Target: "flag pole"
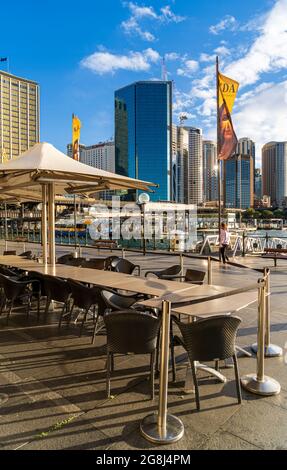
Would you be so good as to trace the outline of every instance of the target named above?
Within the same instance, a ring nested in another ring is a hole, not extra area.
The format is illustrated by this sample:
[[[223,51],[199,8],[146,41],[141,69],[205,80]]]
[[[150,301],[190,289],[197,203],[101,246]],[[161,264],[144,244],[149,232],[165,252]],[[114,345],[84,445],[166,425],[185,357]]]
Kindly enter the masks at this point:
[[[220,151],[219,147],[220,137],[220,133],[219,112],[219,59],[217,55],[216,60],[216,77],[217,99],[217,168],[218,190],[218,234],[219,248],[220,246],[220,238],[221,218],[221,191],[220,158],[219,159]],[[219,259],[221,259],[220,254],[220,250],[219,253]]]

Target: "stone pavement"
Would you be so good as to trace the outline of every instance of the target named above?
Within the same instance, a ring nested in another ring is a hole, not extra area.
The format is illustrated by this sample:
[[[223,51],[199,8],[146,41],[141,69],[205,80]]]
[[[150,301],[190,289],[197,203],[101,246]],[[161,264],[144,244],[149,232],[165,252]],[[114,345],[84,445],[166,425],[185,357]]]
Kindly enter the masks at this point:
[[[237,405],[233,368],[221,369],[228,379],[227,384],[222,384],[200,371],[200,390],[202,410],[197,413],[193,394],[185,394],[186,362],[177,362],[177,382],[169,384],[168,405],[170,412],[181,418],[185,428],[184,437],[174,445],[157,447],[144,440],[139,434],[139,424],[142,418],[156,410],[157,404],[158,381],[156,381],[156,397],[153,403],[149,397],[148,356],[117,356],[111,384],[112,398],[107,399],[105,392],[105,337],[103,333],[97,336],[95,344],[91,346],[92,323],[85,328],[84,335],[79,339],[79,326],[72,323],[68,329],[64,324],[60,330],[57,326],[58,310],[51,312],[47,325],[36,320],[36,314],[31,314],[28,323],[20,308],[11,318],[10,324],[6,326],[4,313],[0,318],[0,449],[20,449],[24,450],[53,449],[151,449],[287,449],[287,365],[282,358],[265,359],[266,373],[279,381],[282,387],[281,395],[263,398],[243,391],[243,404]],[[272,322],[271,333],[272,342],[283,347],[287,340],[287,307],[286,266],[271,269],[272,294],[271,299]],[[213,283],[238,287],[256,281],[261,274],[252,270],[213,263]],[[239,345],[246,347],[256,341],[257,305],[255,304],[239,312],[242,322],[237,341]],[[127,258],[138,263],[145,269],[156,269],[180,262],[179,258],[155,254],[144,257],[138,253],[128,253]],[[256,371],[256,358],[239,357],[240,375]],[[251,260],[247,257],[235,260],[255,267],[264,267],[259,257]],[[185,267],[195,266],[206,270],[206,261],[184,259]],[[181,360],[183,351],[178,347],[177,356]],[[100,252],[99,256],[108,256],[107,252]],[[98,256],[97,249],[89,256]],[[269,267],[274,263],[268,260]]]

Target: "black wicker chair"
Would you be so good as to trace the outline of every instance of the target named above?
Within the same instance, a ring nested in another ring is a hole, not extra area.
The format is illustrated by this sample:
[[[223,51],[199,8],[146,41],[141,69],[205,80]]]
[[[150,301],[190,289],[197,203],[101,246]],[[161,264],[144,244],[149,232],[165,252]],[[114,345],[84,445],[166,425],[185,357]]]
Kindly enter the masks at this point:
[[[30,250],[26,251],[20,254],[19,256],[24,258],[31,259],[33,258],[32,253],[32,252],[33,251]]]
[[[68,313],[69,309],[71,293],[71,289],[69,283],[62,279],[53,276],[47,275],[43,276],[44,289],[47,298],[46,302],[45,315],[45,319],[47,316],[51,302],[51,301],[55,301],[63,304],[60,316],[59,323],[60,328],[62,320],[64,314]]]
[[[75,258],[67,259],[65,263],[65,264],[69,266],[82,267],[83,265],[86,261],[86,259],[82,257],[77,257],[79,258]]]
[[[114,271],[117,264],[121,259],[120,257],[113,255],[114,256],[110,256],[106,258],[105,259],[105,270]]]
[[[68,264],[68,261],[75,259],[74,258],[72,254],[70,253],[68,254],[66,254],[61,256],[57,259],[57,263],[60,264]]]
[[[206,273],[203,271],[196,270],[192,269],[187,269],[185,275],[183,276],[175,276],[171,279],[173,280],[177,280],[179,279],[189,283],[200,285],[203,285]]]
[[[101,292],[101,296],[104,302],[105,302],[106,308],[110,310],[111,311],[117,311],[122,310],[129,309],[133,306],[132,305],[139,301],[138,297],[133,297],[129,295],[122,295],[119,293],[111,289],[102,289]]]
[[[101,295],[101,289],[97,287],[93,287],[91,288],[84,285],[77,281],[70,279],[67,280],[71,290],[72,305],[68,319],[69,324],[75,307],[82,309],[84,313],[80,329],[80,336],[82,335],[83,327],[87,317],[89,311],[94,307],[94,315],[96,312],[96,317],[93,334],[92,343],[94,342],[96,334],[103,327],[99,327],[99,319],[103,316],[106,309],[106,304],[103,299]]]
[[[7,256],[12,255],[12,256],[16,255],[16,250],[6,250],[3,252],[3,256]]]
[[[140,275],[140,266],[134,264],[128,260],[121,258],[117,263],[115,267],[115,271],[121,273],[130,274],[134,274],[135,272],[136,269],[139,272],[136,274]]]
[[[152,271],[150,270],[145,273],[145,277],[146,277],[150,274],[152,274],[158,278],[161,279],[167,280],[171,280],[173,279],[180,274],[181,270],[181,266],[179,265],[173,265],[166,269],[158,271]]]
[[[157,341],[160,325],[160,320],[152,315],[132,310],[125,310],[121,311],[108,313],[104,317],[104,321],[106,326],[107,336],[107,396],[110,397],[110,379],[111,367],[113,370],[113,358],[114,354],[125,354],[129,353],[140,354],[150,354],[150,367],[151,389],[151,398],[154,399],[154,370],[156,350]]]
[[[86,260],[83,262],[82,267],[87,268],[89,268],[103,270],[105,269],[105,259],[103,258],[91,258],[93,259]]]
[[[184,347],[188,354],[191,366],[195,389],[195,394],[197,410],[200,411],[200,404],[198,383],[196,373],[196,368],[195,361],[215,361],[224,360],[232,357],[234,365],[238,402],[240,404],[242,400],[237,358],[235,348],[236,333],[241,322],[241,318],[234,316],[220,315],[204,319],[200,319],[192,323],[183,323],[173,316],[173,320],[177,325],[182,335],[182,338],[176,337],[177,341]]]
[[[0,283],[3,288],[4,296],[4,301],[1,302],[1,310],[0,314],[2,314],[4,304],[9,305],[7,316],[7,325],[12,312],[14,307],[15,301],[19,300],[24,301],[26,300],[27,304],[26,316],[28,318],[30,310],[33,293],[32,285],[38,282],[34,280],[22,280],[20,281],[4,275],[0,273]],[[39,306],[38,308],[38,316],[39,314]]]

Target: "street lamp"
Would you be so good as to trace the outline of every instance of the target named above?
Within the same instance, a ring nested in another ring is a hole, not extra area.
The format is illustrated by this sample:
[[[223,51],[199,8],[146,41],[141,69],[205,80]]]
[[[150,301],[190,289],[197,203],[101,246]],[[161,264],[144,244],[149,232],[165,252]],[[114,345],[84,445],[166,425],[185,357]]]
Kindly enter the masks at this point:
[[[145,230],[145,204],[149,202],[150,198],[148,194],[146,193],[141,193],[138,198],[138,204],[140,208],[141,212],[141,217],[143,221],[142,228],[142,236],[143,252],[144,257],[146,254],[146,249]]]

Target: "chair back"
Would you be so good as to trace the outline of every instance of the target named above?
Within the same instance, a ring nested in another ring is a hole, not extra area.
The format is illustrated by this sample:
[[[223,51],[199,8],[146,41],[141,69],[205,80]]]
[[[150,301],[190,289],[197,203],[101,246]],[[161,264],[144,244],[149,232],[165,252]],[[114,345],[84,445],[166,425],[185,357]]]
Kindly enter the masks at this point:
[[[98,305],[98,313],[103,314],[106,308],[106,305],[101,296],[101,289],[96,287],[91,288],[84,285],[79,282],[72,279],[68,279],[67,281],[70,287],[71,291],[71,296],[74,302],[74,305],[85,310],[90,309],[92,305]]]
[[[3,256],[16,255],[16,250],[6,250],[3,252]]]
[[[115,271],[118,272],[128,274],[132,274],[136,266],[128,260],[121,258],[117,263],[115,267]]]
[[[101,292],[102,299],[104,300],[106,307],[114,311],[117,310],[129,309],[137,300],[136,298],[130,296],[126,296],[117,294],[114,292],[109,290],[103,289]]]
[[[220,315],[198,320],[192,323],[183,323],[176,319],[173,319],[179,327],[188,354],[191,361],[204,361],[223,360],[235,355],[235,341],[238,328],[241,322],[240,318],[236,316]]]
[[[20,254],[19,256],[25,258],[32,259],[32,252],[33,251],[30,250],[26,251]]]
[[[39,291],[39,287],[40,285],[40,290],[41,296],[46,296],[47,294],[45,290],[45,283],[44,281],[45,275],[42,274],[36,271],[29,271],[27,276],[26,279],[29,280],[35,280],[39,281],[39,285],[35,284],[33,286],[33,291]]]
[[[186,272],[185,277],[185,281],[188,282],[193,283],[193,282],[199,285],[201,285],[203,284],[206,273],[203,271],[195,270],[191,269],[187,269]]]
[[[174,275],[175,276],[179,274],[180,274],[181,270],[181,265],[173,265],[161,271],[157,272],[158,277],[165,276],[170,276]]]
[[[8,300],[12,300],[14,299],[24,291],[26,287],[26,284],[6,276],[2,274],[0,274],[0,283],[4,290],[5,295]]]
[[[67,264],[67,262],[75,258],[73,256],[70,252],[69,254],[66,254],[61,256],[57,259],[57,263],[60,264]]]
[[[120,260],[122,258],[118,258],[120,257],[114,255],[114,256],[107,257],[105,260],[105,269],[107,270],[114,271],[117,264]]]
[[[104,270],[105,266],[105,259],[103,258],[91,258],[93,259],[86,260],[82,263],[82,267],[86,268],[90,268],[95,269]]]
[[[1,265],[3,266],[0,266],[0,273],[6,276],[15,276],[13,277],[17,276],[17,275],[15,271],[10,269],[5,266]]]
[[[67,259],[65,263],[65,264],[69,266],[81,267],[86,260],[86,259],[82,257],[77,257],[79,258],[75,258]]]
[[[121,311],[109,313],[104,316],[104,321],[106,326],[107,336],[107,347],[109,352],[118,353],[127,353],[129,352],[137,354],[151,353],[156,349],[157,339],[161,320],[149,314],[132,310],[123,310]]]
[[[71,293],[71,290],[69,285],[67,281],[61,279],[53,276],[47,275],[43,275],[44,289],[47,296],[52,300],[54,300],[60,302],[66,302]]]

